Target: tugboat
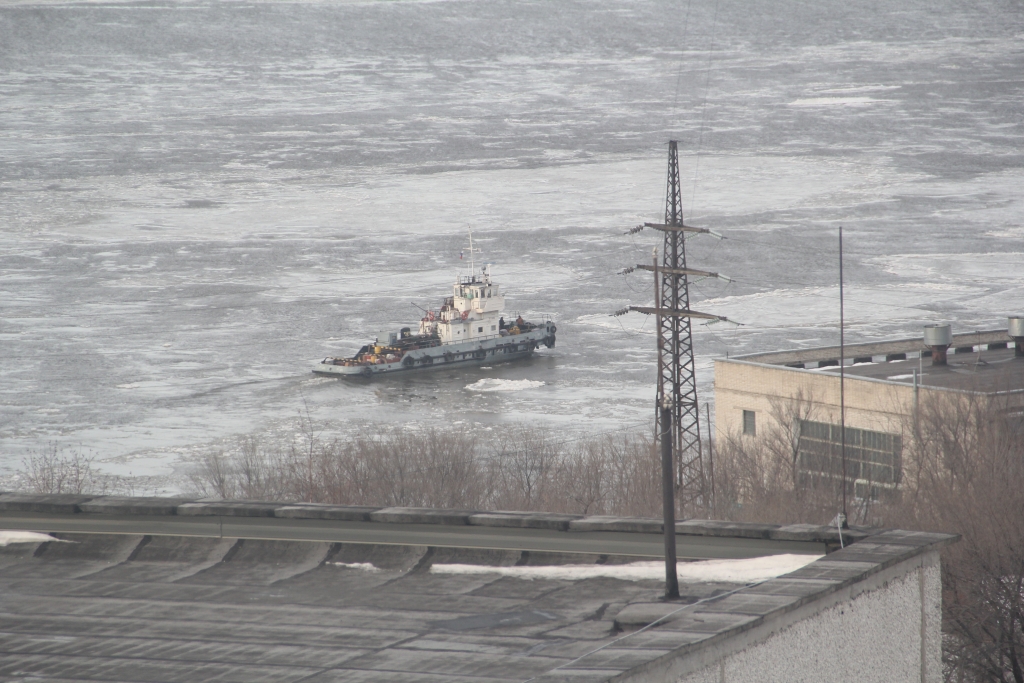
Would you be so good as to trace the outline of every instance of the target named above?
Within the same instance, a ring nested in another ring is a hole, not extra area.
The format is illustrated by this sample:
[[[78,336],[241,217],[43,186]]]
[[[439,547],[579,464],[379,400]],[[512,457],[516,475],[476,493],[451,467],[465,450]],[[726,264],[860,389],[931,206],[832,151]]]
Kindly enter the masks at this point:
[[[542,344],[549,348],[555,347],[557,327],[550,321],[535,323],[526,321],[520,316],[507,324],[503,318],[504,298],[498,285],[491,281],[490,264],[483,266],[479,275],[475,273],[475,265],[471,265],[472,275],[458,277],[453,287],[453,295],[444,299],[438,311],[428,310],[420,322],[418,333],[413,334],[411,328],[405,327],[396,332],[380,332],[374,343],[365,345],[351,358],[328,357],[314,366],[312,372],[318,375],[336,377],[367,377],[411,370],[506,361],[529,356]],[[470,252],[472,261],[472,238],[470,234]]]

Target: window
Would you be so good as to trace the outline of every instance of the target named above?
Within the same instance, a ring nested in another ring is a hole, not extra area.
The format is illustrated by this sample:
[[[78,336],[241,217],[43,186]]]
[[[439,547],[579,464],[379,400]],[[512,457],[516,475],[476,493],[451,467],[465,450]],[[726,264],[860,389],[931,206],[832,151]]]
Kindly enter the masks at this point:
[[[483,327],[481,326],[482,327],[478,327],[478,332],[481,333],[483,332]]]
[[[756,415],[755,411],[743,410],[743,435],[756,436]]]
[[[893,489],[900,483],[901,474],[902,437],[898,435],[846,427],[845,432],[846,470],[847,485],[852,482],[854,495],[859,498],[877,499],[880,489]],[[842,427],[838,425],[802,420],[797,421],[798,437],[796,458],[799,480],[805,486],[813,486],[822,483],[830,483],[843,475],[842,456]]]
[[[491,331],[495,331],[496,330],[496,326],[494,325],[491,326]]]

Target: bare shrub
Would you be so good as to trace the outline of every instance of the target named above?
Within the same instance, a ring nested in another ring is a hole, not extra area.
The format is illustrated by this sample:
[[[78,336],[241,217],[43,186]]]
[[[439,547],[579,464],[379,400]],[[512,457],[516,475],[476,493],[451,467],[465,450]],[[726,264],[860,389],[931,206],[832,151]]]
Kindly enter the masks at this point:
[[[59,444],[51,443],[45,450],[28,456],[23,462],[23,466],[18,476],[25,487],[35,493],[48,494],[87,494],[104,495],[108,494],[131,495],[135,492],[130,479],[113,475],[105,474],[94,468],[95,456],[86,454],[80,449],[68,449]]]
[[[579,447],[585,448],[603,463],[602,512],[606,514],[617,514],[635,516],[661,516],[662,508],[661,460],[659,452],[650,438],[644,435],[634,435],[617,438],[607,436],[582,442]],[[587,514],[593,514],[594,510],[587,510]]]
[[[280,470],[280,459],[273,453],[266,450],[258,438],[250,436],[241,438],[238,452],[228,457],[222,452],[210,453],[188,476],[193,492],[204,497],[251,500],[276,500],[287,496]]]
[[[494,452],[488,457],[488,471],[490,478],[490,500],[497,509],[512,510],[540,510],[550,501],[555,469],[560,463],[562,453],[546,431],[530,428],[524,425],[514,425],[498,430]]]
[[[570,449],[559,454],[556,467],[552,468],[550,490],[557,493],[557,497],[563,502],[562,511],[580,514],[593,514],[597,511],[604,511],[608,502],[605,486],[614,486],[607,471],[608,459],[602,449],[602,443],[589,441],[573,445]]]
[[[194,494],[204,498],[219,498],[226,499],[234,497],[234,482],[230,473],[230,463],[222,451],[204,456],[206,457],[187,474],[189,487]]]
[[[395,427],[369,428],[345,440],[322,441],[320,432],[303,427],[301,440],[286,450],[271,452],[252,436],[243,439],[234,455],[210,454],[188,474],[191,491],[205,497],[288,500],[336,504],[548,511],[585,514],[655,514],[661,507],[658,461],[649,440],[637,437],[564,439],[549,431],[520,425],[497,427],[484,445],[469,430],[428,428],[414,431]]]
[[[78,494],[91,492],[98,487],[98,477],[92,466],[95,457],[85,455],[78,449],[67,452],[57,444],[50,444],[46,450],[29,456],[23,463],[23,477],[29,489],[36,493],[53,494]]]
[[[371,505],[421,506],[447,508],[471,507],[481,502],[485,486],[476,455],[476,442],[466,431],[431,428],[414,432],[392,427],[373,433],[365,433],[348,443],[333,442],[323,453],[323,457],[337,462],[342,468],[333,479],[333,495],[326,496],[344,502]]]

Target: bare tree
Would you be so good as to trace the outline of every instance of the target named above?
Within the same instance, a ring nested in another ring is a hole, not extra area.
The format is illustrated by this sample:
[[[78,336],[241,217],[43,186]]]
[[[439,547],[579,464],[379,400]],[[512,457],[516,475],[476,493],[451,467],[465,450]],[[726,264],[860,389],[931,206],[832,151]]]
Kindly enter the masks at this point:
[[[887,522],[907,526],[961,533],[962,540],[943,554],[945,648],[950,680],[1024,683],[1024,421],[1007,396],[949,392],[923,400],[911,428],[916,437],[911,443],[907,459],[915,466],[902,500],[884,510]]]

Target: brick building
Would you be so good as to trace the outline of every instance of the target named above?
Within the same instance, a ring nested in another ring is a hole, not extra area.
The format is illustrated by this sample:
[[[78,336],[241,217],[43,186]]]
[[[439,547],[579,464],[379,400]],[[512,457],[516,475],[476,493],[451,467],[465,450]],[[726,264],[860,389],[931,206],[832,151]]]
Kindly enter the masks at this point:
[[[791,435],[800,480],[834,477],[837,473],[840,439],[840,362],[845,370],[845,391],[848,477],[857,481],[858,494],[896,486],[901,477],[903,449],[918,405],[933,398],[958,394],[1001,398],[1010,409],[1024,410],[1024,340],[1011,340],[1006,329],[950,335],[948,347],[926,347],[922,338],[846,346],[841,359],[839,346],[766,353],[715,360],[716,437],[720,439],[746,439],[774,430]]]

